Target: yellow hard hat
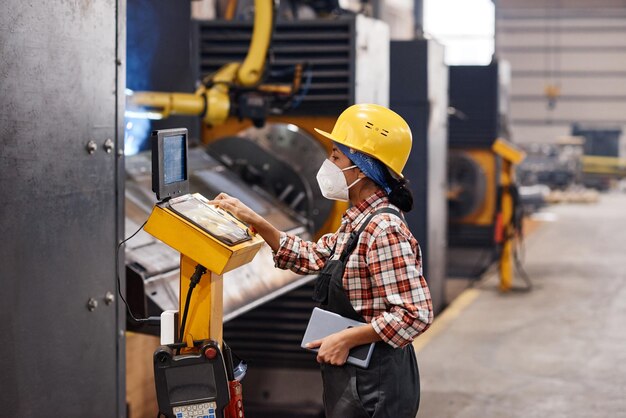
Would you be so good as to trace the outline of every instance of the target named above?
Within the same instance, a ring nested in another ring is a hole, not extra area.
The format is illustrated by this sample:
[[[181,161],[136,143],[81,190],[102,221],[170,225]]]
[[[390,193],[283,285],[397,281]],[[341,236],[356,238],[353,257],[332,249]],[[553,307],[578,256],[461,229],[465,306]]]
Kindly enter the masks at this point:
[[[384,164],[396,175],[402,178],[402,171],[408,159],[412,144],[412,136],[410,128],[403,118],[388,108],[374,104],[355,104],[344,110],[338,118],[331,134],[315,128],[315,131],[331,140],[376,158]]]

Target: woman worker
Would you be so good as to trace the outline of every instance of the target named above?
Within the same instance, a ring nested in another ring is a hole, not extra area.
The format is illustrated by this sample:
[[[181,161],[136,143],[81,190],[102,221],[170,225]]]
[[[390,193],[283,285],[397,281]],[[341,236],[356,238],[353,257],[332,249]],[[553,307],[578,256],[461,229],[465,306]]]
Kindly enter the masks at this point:
[[[217,196],[213,203],[230,212],[256,230],[272,248],[276,266],[302,274],[318,274],[314,298],[322,303],[321,307],[346,317],[362,321],[364,325],[347,329],[311,343],[310,348],[319,347],[317,360],[321,365],[324,393],[324,407],[328,418],[372,417],[415,418],[419,405],[419,375],[414,351],[411,342],[429,327],[433,318],[432,304],[429,289],[422,274],[421,249],[400,214],[412,210],[413,199],[401,172],[408,158],[412,141],[410,128],[400,116],[385,107],[371,104],[358,104],[348,108],[339,117],[331,133],[315,130],[333,141],[332,153],[319,170],[317,179],[323,195],[329,199],[350,201],[351,206],[344,214],[338,231],[324,235],[316,242],[309,242],[280,231],[238,200],[223,193]],[[368,369],[363,369],[345,362],[352,347],[377,341]],[[351,234],[354,246],[348,249]]]

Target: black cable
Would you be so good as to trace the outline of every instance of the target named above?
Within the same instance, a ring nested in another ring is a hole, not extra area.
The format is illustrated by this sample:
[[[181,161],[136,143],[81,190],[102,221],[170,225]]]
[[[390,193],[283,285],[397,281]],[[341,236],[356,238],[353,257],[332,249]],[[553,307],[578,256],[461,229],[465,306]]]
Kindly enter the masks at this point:
[[[157,317],[141,318],[136,318],[133,314],[126,300],[122,294],[121,289],[121,281],[119,271],[119,252],[122,245],[126,242],[132,238],[143,229],[147,222],[147,219],[132,235],[120,242],[117,246],[115,257],[115,266],[117,282],[117,287],[118,293],[121,299],[124,303],[126,307],[128,314],[132,320],[138,323],[157,322],[161,319]]]
[[[511,184],[510,191],[513,203],[513,210],[512,221],[513,231],[510,237],[506,238],[513,240],[517,237],[517,239],[520,245],[515,245],[515,241],[511,242],[514,247],[513,252],[513,261],[517,272],[525,283],[525,286],[521,287],[515,287],[510,290],[528,292],[532,290],[532,281],[524,269],[519,255],[520,251],[524,251],[524,236],[523,225],[524,211],[522,206],[518,186],[515,184]]]
[[[517,255],[517,250],[514,253],[514,261],[516,269],[522,279],[525,283],[525,287],[518,287],[511,290],[527,292],[532,290],[533,286],[532,282],[530,278],[524,269],[518,256]]]
[[[222,350],[225,366],[226,364],[226,371],[227,381],[231,381],[235,380],[234,373],[234,365],[232,352],[230,348],[225,341],[222,341]]]
[[[181,321],[180,336],[179,341],[184,343],[184,333],[188,312],[190,304],[191,297],[193,290],[199,282],[203,274],[208,270],[203,266],[199,264],[195,266],[195,271],[190,280],[189,288],[186,299],[183,316]]]

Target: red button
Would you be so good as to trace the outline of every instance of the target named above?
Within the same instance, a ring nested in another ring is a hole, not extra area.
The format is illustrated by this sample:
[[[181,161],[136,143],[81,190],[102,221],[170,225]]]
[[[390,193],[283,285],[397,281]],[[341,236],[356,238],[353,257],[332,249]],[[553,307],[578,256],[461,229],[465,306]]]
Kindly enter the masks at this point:
[[[206,358],[210,359],[214,359],[217,355],[217,351],[214,347],[210,347],[206,349],[204,353]]]

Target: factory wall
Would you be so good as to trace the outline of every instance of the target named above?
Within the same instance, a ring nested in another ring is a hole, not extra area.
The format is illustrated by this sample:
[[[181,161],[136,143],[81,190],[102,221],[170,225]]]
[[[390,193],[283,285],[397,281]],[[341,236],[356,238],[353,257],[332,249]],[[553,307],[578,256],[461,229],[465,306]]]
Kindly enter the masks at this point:
[[[626,129],[626,3],[619,1],[577,2],[571,3],[544,1],[524,2],[516,0],[496,2],[496,53],[499,58],[510,62],[512,71],[510,106],[510,115],[513,140],[520,143],[543,142],[554,142],[560,137],[570,134],[573,123],[600,128]],[[560,91],[553,104],[549,102],[546,92],[548,86],[555,86]]]

